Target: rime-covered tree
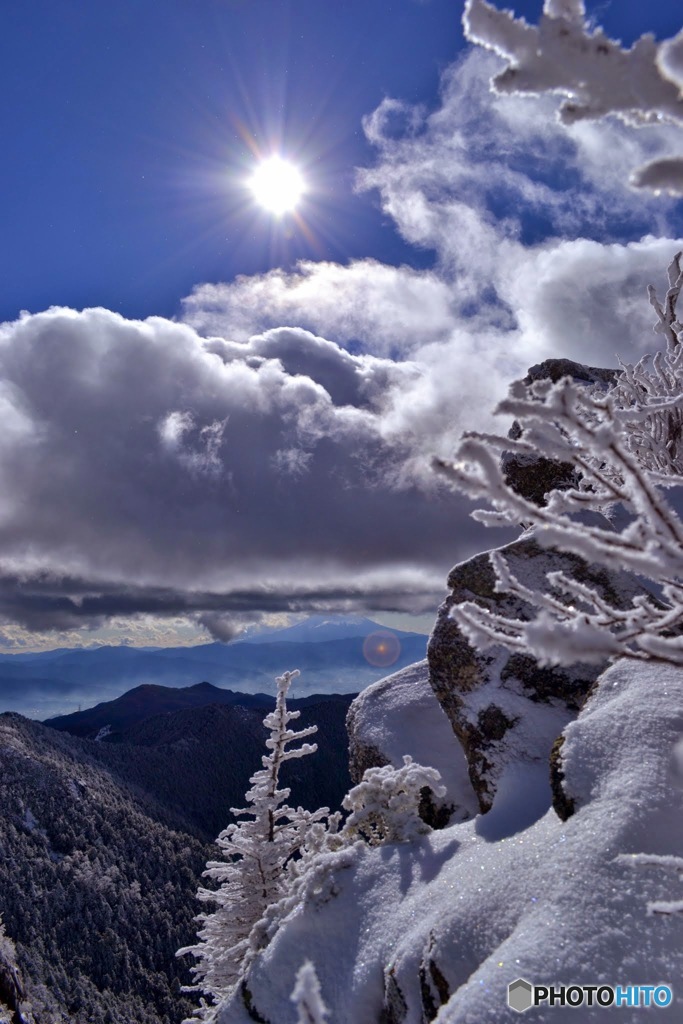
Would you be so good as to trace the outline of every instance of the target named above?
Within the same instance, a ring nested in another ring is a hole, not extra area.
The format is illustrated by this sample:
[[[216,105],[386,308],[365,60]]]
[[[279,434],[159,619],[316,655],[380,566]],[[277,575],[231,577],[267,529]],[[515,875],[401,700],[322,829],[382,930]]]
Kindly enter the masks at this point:
[[[228,826],[219,836],[217,841],[223,859],[209,862],[204,875],[217,884],[217,889],[200,888],[198,896],[201,901],[215,904],[216,910],[199,916],[198,944],[180,950],[178,955],[191,953],[198,959],[193,971],[197,989],[216,1003],[230,993],[243,977],[251,959],[265,939],[267,932],[258,926],[269,908],[278,902],[287,890],[287,868],[305,844],[308,831],[329,813],[327,807],[311,812],[288,806],[289,789],[279,787],[279,774],[284,762],[313,753],[318,746],[305,742],[292,747],[317,732],[316,725],[297,731],[288,727],[301,713],[288,710],[286,699],[292,681],[299,673],[295,670],[277,678],[276,709],[265,717],[264,724],[269,731],[266,746],[269,752],[261,758],[263,767],[250,778],[252,785],[246,795],[247,808],[231,810],[240,820]],[[202,1020],[213,1019],[214,1009],[204,1001],[197,1013]]]
[[[0,916],[0,1020],[8,1019],[9,1024],[28,1024],[28,1018],[23,1015],[21,1008],[21,1003],[24,997],[24,991],[16,959],[16,952],[14,944],[6,934],[2,918]]]
[[[622,364],[622,371],[617,379],[611,396],[623,422],[623,431],[628,448],[648,471],[670,479],[683,473],[683,346],[680,342],[681,326],[677,319],[676,311],[683,283],[682,253],[677,253],[668,269],[668,289],[664,303],[660,303],[653,287],[649,289],[650,302],[658,316],[654,330],[665,340],[665,347],[652,355],[645,355],[636,365]]]

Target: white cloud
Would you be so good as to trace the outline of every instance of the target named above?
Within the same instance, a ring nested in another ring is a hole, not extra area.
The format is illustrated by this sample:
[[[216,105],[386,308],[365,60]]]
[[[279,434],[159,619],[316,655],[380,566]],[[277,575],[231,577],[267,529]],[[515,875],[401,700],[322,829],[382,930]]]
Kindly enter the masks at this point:
[[[683,239],[647,237],[637,242],[606,245],[582,238],[534,250],[526,259],[504,269],[502,291],[516,310],[522,338],[537,338],[545,355],[563,355],[591,365],[617,366],[617,356],[626,361],[634,361],[660,345],[653,332],[654,314],[647,300],[647,285],[652,282],[663,296],[666,290],[666,269],[675,252],[683,248]]]
[[[495,96],[489,88],[489,79],[500,65],[496,59],[477,50],[448,70],[443,79],[442,102],[437,111],[404,117],[409,129],[398,135],[387,121],[393,105],[386,101],[366,122],[366,131],[380,152],[376,166],[360,173],[360,186],[380,189],[384,209],[393,216],[404,238],[435,250],[442,265],[455,268],[469,282],[496,279],[490,262],[515,257],[519,245],[528,246],[538,239],[585,236],[606,240],[661,226],[672,205],[634,192],[624,179],[624,167],[669,155],[682,136],[679,128],[655,126],[636,131],[615,119],[564,126],[555,119],[552,97]]]
[[[198,287],[185,303],[185,317],[202,332],[240,340],[277,323],[296,323],[343,345],[410,361],[396,364],[401,384],[385,368],[383,437],[410,439],[411,453],[444,450],[463,429],[489,426],[489,411],[510,380],[544,357],[562,356],[614,365],[617,351],[625,359],[636,359],[652,342],[646,284],[659,281],[679,242],[666,238],[676,205],[629,189],[623,168],[666,153],[678,139],[671,127],[636,131],[615,120],[561,126],[555,117],[552,97],[494,96],[488,85],[499,61],[476,50],[445,72],[440,106],[432,112],[387,98],[365,121],[366,132],[377,151],[376,165],[359,173],[359,188],[378,191],[383,207],[407,241],[435,252],[434,268],[422,271],[361,260],[348,266],[306,263],[289,273],[277,270],[263,276]],[[349,387],[348,370],[342,370],[337,348],[332,371],[340,387]],[[297,373],[294,351],[288,352],[288,369]]]
[[[651,236],[667,237],[672,221],[683,227],[679,203],[634,191],[625,180],[624,168],[666,158],[680,140],[679,130],[659,125],[636,131],[614,118],[565,126],[556,121],[553,97],[494,96],[488,85],[499,62],[492,56],[476,50],[445,72],[440,106],[431,112],[387,98],[365,121],[365,130],[378,153],[375,165],[359,172],[359,188],[379,193],[382,206],[406,240],[436,254],[432,270],[384,266],[371,259],[346,265],[304,262],[293,273],[275,270],[265,275],[197,288],[184,304],[184,318],[201,332],[238,340],[285,323],[301,326],[343,345],[394,357],[416,359],[428,373],[422,354],[440,344],[445,350],[439,362],[455,363],[466,333],[479,339],[484,323],[490,341],[492,328],[507,332],[524,319],[527,300],[533,302],[533,268],[547,261],[549,251],[557,268],[566,254],[568,268],[576,265],[575,241],[592,241],[591,264],[596,270],[602,253],[605,268],[597,276],[611,278],[609,264],[620,264],[620,246]],[[546,355],[578,355],[586,350],[550,351],[529,338],[517,338],[515,369],[544,349]],[[635,265],[640,256],[642,273],[651,274],[650,246],[644,242],[640,248],[626,250],[633,280],[643,280]],[[622,303],[614,308],[613,343],[606,337],[603,349],[615,352],[622,329],[615,320]],[[507,289],[511,278],[525,278],[531,294]],[[582,301],[577,279],[574,308],[579,316]],[[609,311],[610,294],[602,296]]]
[[[330,336],[345,344],[355,341],[376,353],[408,353],[424,342],[446,337],[453,323],[453,297],[448,283],[432,272],[389,266],[368,259],[353,262],[347,266],[326,262],[302,261],[293,273],[275,269],[259,277],[239,277],[230,284],[202,284],[183,303],[183,319],[205,336],[215,334],[236,341],[247,341],[252,335],[272,327],[292,325]]]

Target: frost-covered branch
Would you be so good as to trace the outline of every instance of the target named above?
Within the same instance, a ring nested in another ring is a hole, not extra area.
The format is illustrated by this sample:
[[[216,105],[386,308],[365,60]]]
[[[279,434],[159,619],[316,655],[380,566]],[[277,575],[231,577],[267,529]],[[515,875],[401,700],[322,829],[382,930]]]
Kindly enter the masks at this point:
[[[653,287],[649,288],[650,302],[657,315],[655,331],[666,339],[666,348],[652,356],[646,356],[635,365],[622,364],[622,372],[613,391],[614,402],[622,419],[629,449],[651,472],[664,474],[662,482],[671,484],[683,471],[683,326],[677,318],[677,305],[683,285],[682,253],[678,253],[670,265],[668,272],[668,288],[664,302],[660,302]]]
[[[328,1016],[328,1011],[322,999],[319,981],[313,964],[309,961],[305,961],[297,973],[295,987],[291,995],[291,1000],[296,1006],[298,1013],[297,1024],[324,1024]]]
[[[644,35],[628,50],[606,36],[601,28],[594,29],[586,22],[583,0],[546,0],[538,26],[529,25],[525,20],[484,0],[467,0],[463,20],[467,38],[494,51],[509,62],[507,67],[493,79],[493,87],[500,92],[538,95],[547,92],[565,95],[558,114],[564,124],[615,114],[631,125],[639,126],[664,122],[683,124],[683,31],[671,40],[658,44],[652,35]],[[637,186],[683,194],[683,156],[652,161],[638,170],[631,180]]]
[[[453,462],[439,461],[435,466],[459,489],[493,504],[493,511],[474,512],[474,517],[488,525],[523,523],[531,528],[538,544],[574,554],[588,563],[598,563],[617,573],[625,570],[650,580],[649,589],[622,608],[592,587],[563,573],[548,573],[546,587],[526,586],[511,572],[500,552],[491,556],[499,591],[516,595],[536,614],[527,620],[510,618],[470,601],[454,606],[451,613],[471,641],[481,647],[501,644],[532,653],[542,665],[623,657],[683,663],[683,523],[662,492],[667,488],[682,485],[683,349],[676,307],[683,281],[679,253],[669,268],[669,289],[663,305],[651,290],[651,301],[658,313],[657,330],[666,336],[667,348],[650,362],[647,357],[634,367],[624,367],[613,389],[605,396],[565,378],[554,384],[546,381],[515,385],[496,411],[515,417],[519,428],[514,439],[480,434],[467,434]],[[513,489],[505,475],[503,455],[550,458],[574,467],[576,484],[547,494],[545,504],[535,504]]]
[[[672,855],[642,854],[633,854],[631,855],[623,855],[620,859],[636,866],[655,867],[671,871],[676,871],[683,881],[683,857]],[[647,905],[648,914],[659,914],[666,915],[683,914],[683,898],[675,900],[652,901]]]

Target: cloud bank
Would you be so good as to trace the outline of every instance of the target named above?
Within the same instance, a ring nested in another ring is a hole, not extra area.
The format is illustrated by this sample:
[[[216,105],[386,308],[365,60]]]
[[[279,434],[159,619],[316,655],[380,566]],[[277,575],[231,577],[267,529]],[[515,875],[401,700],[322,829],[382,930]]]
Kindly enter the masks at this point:
[[[241,622],[246,613],[358,607],[421,611],[432,606],[442,587],[444,550],[464,550],[476,543],[474,529],[454,535],[464,507],[449,494],[406,477],[404,467],[414,453],[408,436],[386,426],[392,395],[419,387],[421,372],[415,364],[350,353],[301,329],[272,330],[245,343],[201,339],[191,327],[159,319],[133,323],[105,310],[53,309],[0,327],[0,400],[5,428],[0,439],[0,472],[3,498],[0,507],[0,614],[31,629],[67,629],[121,615],[192,615],[215,636],[229,636],[231,618]]]

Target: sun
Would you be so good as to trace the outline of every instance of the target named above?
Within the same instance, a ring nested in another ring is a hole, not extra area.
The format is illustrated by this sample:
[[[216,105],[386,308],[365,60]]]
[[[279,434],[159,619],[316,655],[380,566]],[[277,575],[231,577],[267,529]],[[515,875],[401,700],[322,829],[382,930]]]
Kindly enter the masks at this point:
[[[249,180],[248,185],[256,202],[267,211],[278,217],[295,210],[306,190],[305,181],[299,169],[291,162],[276,155],[262,160]]]

